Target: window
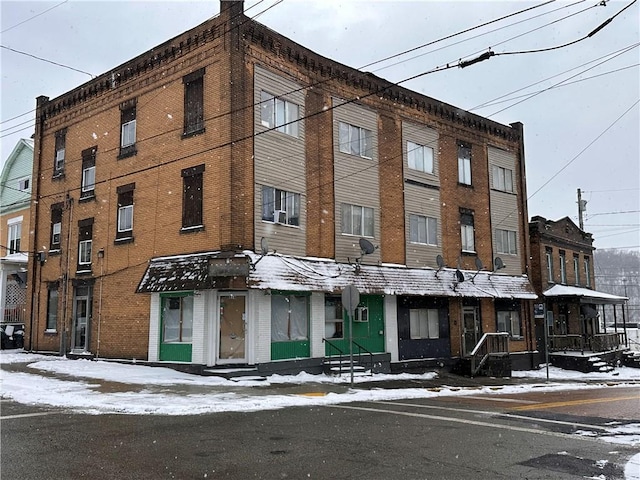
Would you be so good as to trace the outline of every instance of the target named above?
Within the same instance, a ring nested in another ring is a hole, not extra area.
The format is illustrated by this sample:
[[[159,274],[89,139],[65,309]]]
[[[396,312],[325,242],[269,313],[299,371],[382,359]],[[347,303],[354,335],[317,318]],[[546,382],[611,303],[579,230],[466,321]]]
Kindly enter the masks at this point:
[[[309,297],[305,295],[284,295],[272,294],[271,299],[271,342],[296,341],[308,340],[308,313],[309,309],[308,304]]]
[[[21,233],[22,217],[17,217],[19,218],[9,220],[7,225],[8,229],[8,253],[11,254],[20,253],[21,241]]]
[[[585,279],[585,286],[589,288],[591,287],[591,283],[590,262],[590,258],[588,257],[584,257],[584,261]]]
[[[128,240],[132,239],[133,233],[133,195],[135,187],[135,182],[127,185],[121,186],[116,188],[118,205],[117,216],[117,221],[116,240],[128,239]]]
[[[522,337],[521,333],[520,320],[519,312],[515,310],[497,310],[497,332],[508,332],[511,337]]]
[[[50,247],[50,251],[59,251],[61,247],[61,227],[62,223],[63,203],[58,203],[51,206],[51,228]]]
[[[579,257],[578,255],[574,255],[573,260],[574,271],[575,277],[575,285],[580,285],[580,272],[579,261]]]
[[[496,249],[497,253],[517,255],[517,235],[515,231],[496,229]]]
[[[276,97],[262,90],[261,95],[261,121],[262,125],[268,128],[275,128],[280,132],[296,137],[298,136],[298,131],[299,107],[298,105]]]
[[[289,225],[299,226],[300,208],[300,194],[280,190],[273,187],[262,186],[262,220]]]
[[[474,216],[472,212],[465,211],[461,213],[460,219],[461,231],[461,241],[462,251],[469,252],[475,252],[474,227]]]
[[[373,208],[347,204],[342,204],[342,233],[345,234],[374,237],[374,213]]]
[[[493,165],[492,169],[493,171],[493,186],[495,189],[507,192],[513,192],[513,174],[512,170]]]
[[[51,283],[48,287],[47,310],[46,331],[57,331],[58,307],[58,283]]]
[[[182,170],[183,184],[183,200],[182,223],[182,229],[192,229],[203,226],[203,173],[205,168],[204,164]]]
[[[545,254],[546,258],[547,273],[548,281],[549,282],[554,282],[553,264],[553,260],[552,251],[550,248],[546,248]]]
[[[421,145],[408,141],[407,144],[407,150],[408,168],[430,174],[434,173],[433,149],[429,147]]]
[[[24,192],[28,191],[29,189],[30,179],[28,178],[23,178],[25,179],[20,179],[18,182],[18,190]]]
[[[344,330],[343,309],[340,296],[325,296],[325,338],[344,338]]]
[[[470,185],[472,184],[471,169],[471,146],[467,144],[463,143],[458,143],[458,172],[459,176],[458,180],[460,184]]]
[[[189,136],[204,131],[204,98],[203,79],[205,71],[203,68],[188,75],[183,78],[184,88],[184,131],[183,136]]]
[[[92,218],[80,220],[78,223],[79,231],[78,260],[77,271],[82,272],[91,271],[92,255],[92,230],[94,219]]]
[[[132,155],[136,154],[136,101],[134,99],[123,103],[120,107],[121,111],[121,129],[120,152],[119,158],[123,158]]]
[[[437,309],[409,309],[410,327],[410,339],[436,339],[440,337],[439,332],[439,318]]]
[[[93,147],[82,151],[82,171],[81,198],[95,197],[95,190],[96,170],[95,166],[96,162],[96,153],[97,147]]]
[[[163,335],[162,340],[163,343],[192,343],[193,315],[193,303],[194,297],[190,294],[189,296],[171,297],[162,297],[162,331]]]
[[[356,155],[366,158],[372,158],[372,152],[373,148],[372,143],[372,132],[369,130],[342,122],[339,122],[339,148],[341,152],[349,154]]]
[[[418,243],[432,245],[437,245],[437,219],[435,218],[410,214],[410,238],[412,243]]]
[[[66,128],[55,133],[55,151],[54,166],[53,175],[56,176],[61,174],[64,172],[65,158],[66,131]]]
[[[565,252],[561,251],[559,252],[560,268],[560,280],[562,284],[566,284],[567,282],[566,269],[566,257]]]

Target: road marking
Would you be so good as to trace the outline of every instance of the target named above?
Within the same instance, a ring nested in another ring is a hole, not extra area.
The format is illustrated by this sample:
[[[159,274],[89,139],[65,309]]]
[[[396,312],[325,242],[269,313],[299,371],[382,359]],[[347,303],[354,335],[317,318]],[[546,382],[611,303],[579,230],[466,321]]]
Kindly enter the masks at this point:
[[[544,403],[540,403],[533,405],[514,407],[513,410],[521,411],[552,408],[579,405],[584,405],[596,403],[602,403],[615,401],[636,400],[640,400],[640,396],[621,397],[615,397],[594,399],[590,399],[566,401]]]
[[[21,414],[5,416],[0,417],[0,421],[4,420],[8,420],[22,418],[51,415],[55,413],[56,412],[39,412],[37,413]]]
[[[520,403],[525,404],[532,404],[537,403],[536,401],[526,400],[513,399],[503,398],[494,398],[490,397],[474,396],[466,395],[460,398],[468,399],[466,398],[481,400],[496,402]]]
[[[408,412],[381,409],[366,407],[362,407],[342,405],[325,405],[330,408],[339,408],[363,411],[413,417],[459,423],[515,431],[527,433],[532,433],[563,438],[575,440],[578,439],[588,441],[600,441],[595,437],[579,436],[558,432],[541,430],[532,428],[522,427],[464,419],[459,418]]]
[[[384,401],[380,402],[371,402],[376,403],[420,408],[431,409],[435,409],[456,412],[479,414],[495,417],[501,417],[526,420],[541,423],[549,423],[587,429],[595,429],[605,431],[609,428],[602,426],[585,424],[581,424],[573,422],[568,422],[557,420],[532,417],[499,412],[491,412],[480,410],[465,409],[427,405],[423,405],[408,403]]]

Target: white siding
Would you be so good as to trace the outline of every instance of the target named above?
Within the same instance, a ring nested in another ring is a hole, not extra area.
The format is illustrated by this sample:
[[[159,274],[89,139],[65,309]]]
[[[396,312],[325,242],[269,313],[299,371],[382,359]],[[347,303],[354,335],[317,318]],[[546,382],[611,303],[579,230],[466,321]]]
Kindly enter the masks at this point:
[[[375,245],[380,245],[380,209],[379,186],[378,153],[378,137],[377,116],[376,112],[365,107],[351,103],[343,105],[344,101],[333,97],[333,105],[338,107],[333,110],[334,183],[335,189],[335,233],[336,237],[335,256],[337,261],[345,262],[348,258],[352,260],[360,256],[359,236],[341,234],[342,222],[342,203],[374,208],[374,238],[367,238]],[[372,158],[366,158],[341,152],[339,148],[339,122],[341,122],[367,129],[372,132]],[[380,252],[378,248],[373,254],[366,256],[362,259],[362,263],[375,264],[380,261]]]
[[[260,290],[250,290],[249,293],[253,307],[249,318],[253,318],[255,337],[254,341],[256,353],[255,358],[255,363],[266,363],[271,361],[271,296],[264,291]]]
[[[157,362],[159,359],[160,326],[160,295],[157,293],[152,293],[150,300],[149,336],[148,359],[151,362]]]
[[[516,170],[517,164],[517,158],[514,153],[488,146],[488,154],[490,185],[493,186],[493,165],[512,170],[513,174],[514,193],[508,193],[490,188],[490,194],[492,237],[494,257],[499,256],[503,261],[506,267],[500,272],[515,275],[522,274],[522,233],[520,228],[518,194],[517,196],[518,174]],[[517,254],[513,255],[496,252],[496,229],[515,231],[517,239]]]
[[[305,114],[304,100],[305,96],[300,86],[281,74],[277,74],[256,65],[254,77],[254,127],[256,134],[254,142],[255,188],[254,208],[255,216],[255,245],[260,245],[261,236],[267,238],[270,248],[284,254],[299,255],[306,255],[306,198],[305,125],[304,120],[298,123],[298,138],[275,130],[260,134],[268,130],[261,122],[261,94],[262,90],[299,106],[299,118],[303,118]],[[282,225],[262,220],[262,185],[269,186],[289,192],[300,194],[300,215],[299,226]]]
[[[207,319],[206,314],[206,295],[200,291],[194,294],[193,310],[192,351],[192,363],[197,364],[206,364],[205,351],[205,346],[207,339],[205,335],[205,324]]]
[[[397,301],[397,297],[392,295],[384,295],[384,308],[385,330],[386,350],[391,356],[391,362],[395,362],[399,361],[398,342]]]
[[[310,329],[310,357],[315,358],[324,357],[325,347],[323,341],[325,330],[324,297],[324,293],[314,292],[311,294],[310,307],[310,318],[311,322]]]

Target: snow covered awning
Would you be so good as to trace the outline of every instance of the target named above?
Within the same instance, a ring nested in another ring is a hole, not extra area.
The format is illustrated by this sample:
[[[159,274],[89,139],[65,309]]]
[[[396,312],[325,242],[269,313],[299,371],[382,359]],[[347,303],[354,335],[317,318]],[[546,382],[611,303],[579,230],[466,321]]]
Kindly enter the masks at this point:
[[[623,304],[628,301],[628,297],[624,297],[580,287],[561,285],[554,285],[553,287],[543,292],[543,296],[548,298],[561,297],[574,297],[579,299],[581,303],[592,304]]]
[[[323,258],[304,258],[273,254],[261,256],[249,251],[235,254],[215,252],[152,259],[138,287],[137,292],[150,292],[200,290],[226,287],[223,283],[233,282],[233,288],[245,287],[264,290],[298,291],[340,293],[347,285],[355,285],[362,294],[410,295],[426,296],[513,299],[536,299],[537,297],[526,276],[518,276],[482,271],[461,271],[464,280],[460,282],[455,269],[445,268],[439,271],[431,268],[411,268],[401,265],[350,265]]]

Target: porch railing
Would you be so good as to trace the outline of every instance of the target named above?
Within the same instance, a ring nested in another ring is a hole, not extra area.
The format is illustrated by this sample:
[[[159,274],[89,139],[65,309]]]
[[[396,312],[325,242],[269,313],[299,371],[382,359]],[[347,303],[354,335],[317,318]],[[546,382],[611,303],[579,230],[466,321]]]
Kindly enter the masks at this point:
[[[584,339],[582,335],[574,334],[568,334],[566,335],[550,335],[548,339],[549,341],[549,351],[584,351],[585,347]]]
[[[621,346],[626,344],[625,339],[625,334],[622,332],[613,333],[595,334],[590,339],[591,350],[595,352],[601,352],[615,350],[619,349]]]
[[[481,339],[470,354],[471,368],[471,375],[473,378],[482,367],[492,355],[507,354],[509,353],[509,334],[506,332],[500,332],[498,333],[485,333]]]
[[[586,350],[590,350],[594,352],[601,352],[615,350],[626,344],[624,332],[615,332],[613,333],[606,333],[590,335],[569,334],[567,335],[553,335],[549,337],[549,347],[550,351],[578,351],[583,352]]]
[[[0,319],[2,323],[26,323],[26,304],[17,304],[10,307],[3,309],[3,313]]]

